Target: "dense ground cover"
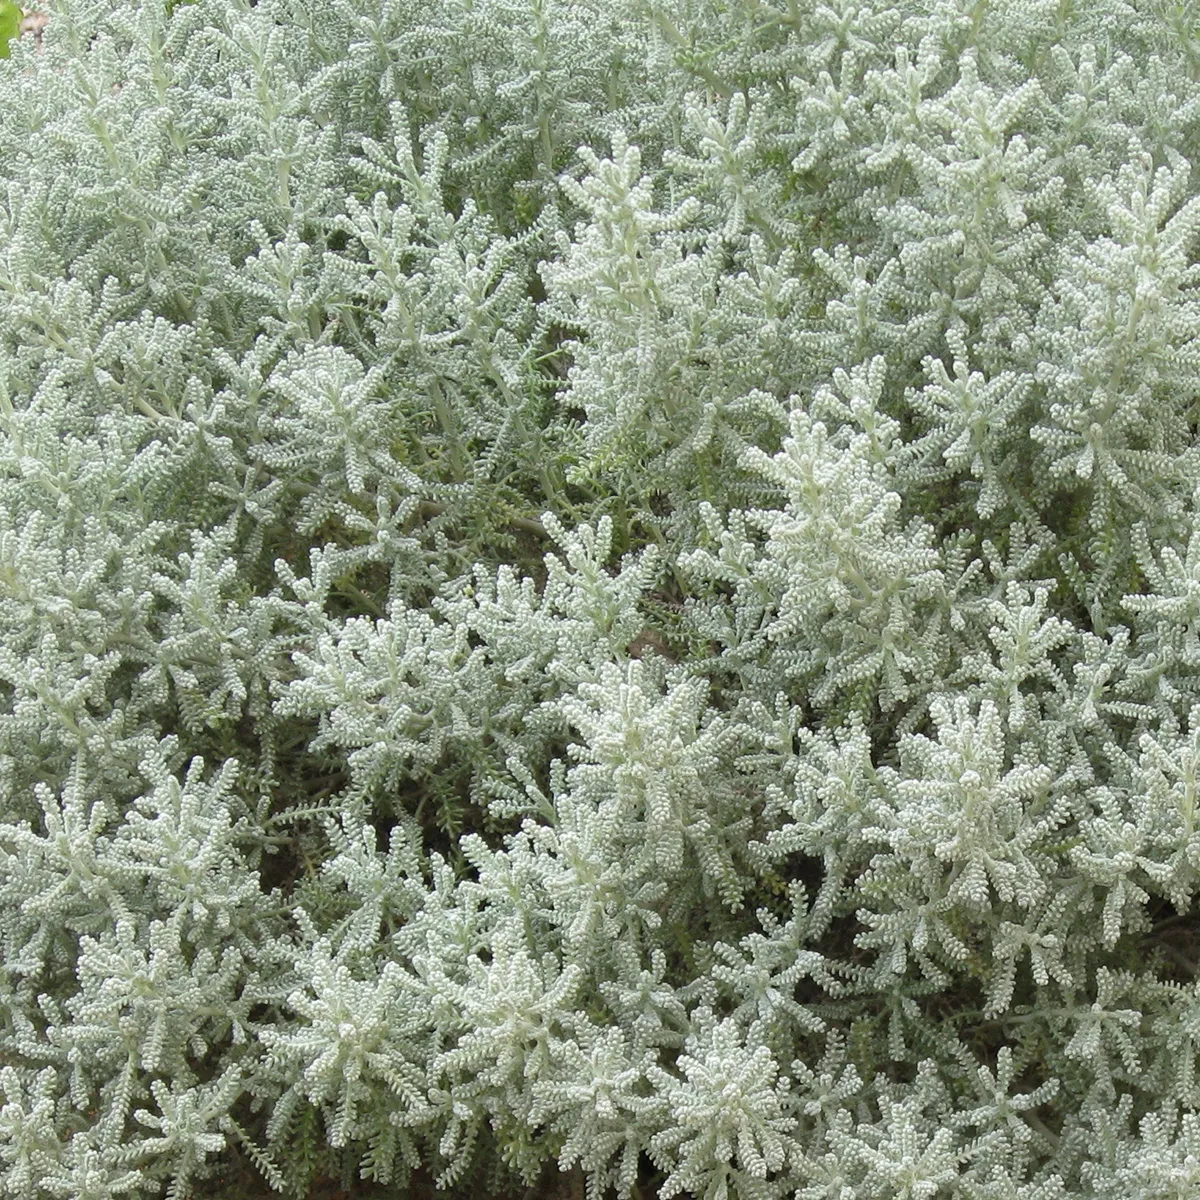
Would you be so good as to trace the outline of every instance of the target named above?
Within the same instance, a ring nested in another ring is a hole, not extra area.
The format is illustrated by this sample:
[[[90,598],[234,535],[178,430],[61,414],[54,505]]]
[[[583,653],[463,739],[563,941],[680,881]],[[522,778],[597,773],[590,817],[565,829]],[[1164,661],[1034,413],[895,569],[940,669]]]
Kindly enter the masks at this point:
[[[175,5],[67,0],[0,65],[0,1192],[24,1200],[146,1196],[475,1194],[823,1200],[1186,1200],[1200,1194],[1197,773],[1200,756],[1200,267],[1200,46],[1193,7],[1148,0],[875,3],[736,0],[203,0]]]

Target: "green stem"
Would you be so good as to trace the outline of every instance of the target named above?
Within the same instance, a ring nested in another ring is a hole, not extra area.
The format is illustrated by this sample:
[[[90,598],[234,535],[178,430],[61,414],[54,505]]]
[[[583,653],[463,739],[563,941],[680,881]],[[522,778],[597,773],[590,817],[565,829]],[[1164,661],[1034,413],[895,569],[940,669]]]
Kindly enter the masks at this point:
[[[439,381],[435,379],[432,384],[436,414],[443,432],[449,443],[451,464],[456,482],[464,482],[467,472],[463,457],[459,430],[453,414],[442,389]]]

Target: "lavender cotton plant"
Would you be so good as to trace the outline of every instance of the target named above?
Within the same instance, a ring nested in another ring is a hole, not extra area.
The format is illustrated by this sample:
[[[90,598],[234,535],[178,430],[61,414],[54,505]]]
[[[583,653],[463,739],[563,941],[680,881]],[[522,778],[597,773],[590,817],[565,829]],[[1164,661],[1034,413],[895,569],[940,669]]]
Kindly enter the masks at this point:
[[[19,1200],[329,1195],[537,1196],[567,1178],[591,1200],[1193,1200],[1200,1195],[1200,437],[1200,8],[1180,0],[51,0],[40,42],[14,36],[0,74],[0,1195]]]

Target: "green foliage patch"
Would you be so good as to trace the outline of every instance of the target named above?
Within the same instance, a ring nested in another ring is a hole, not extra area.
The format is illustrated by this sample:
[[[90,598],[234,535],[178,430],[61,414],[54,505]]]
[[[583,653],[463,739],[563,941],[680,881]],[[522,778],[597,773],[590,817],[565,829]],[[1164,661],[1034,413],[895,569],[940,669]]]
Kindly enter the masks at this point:
[[[8,58],[10,54],[9,42],[19,35],[21,22],[23,15],[22,10],[10,0],[0,0],[0,58]]]

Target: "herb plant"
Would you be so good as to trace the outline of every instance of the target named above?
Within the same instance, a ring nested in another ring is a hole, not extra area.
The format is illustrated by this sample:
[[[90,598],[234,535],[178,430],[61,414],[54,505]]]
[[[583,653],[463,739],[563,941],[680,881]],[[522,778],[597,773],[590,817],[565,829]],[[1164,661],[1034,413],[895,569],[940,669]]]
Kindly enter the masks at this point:
[[[231,1196],[240,1163],[276,1192],[304,1198],[323,1180],[404,1196],[426,1175],[451,1195],[517,1195],[569,1172],[591,1199],[687,1195],[709,1200],[1190,1200],[1200,1194],[1200,925],[1200,440],[1200,41],[1190,0],[54,0],[40,48],[16,36],[0,77],[0,1189],[18,1200]]]

